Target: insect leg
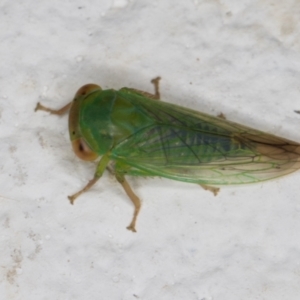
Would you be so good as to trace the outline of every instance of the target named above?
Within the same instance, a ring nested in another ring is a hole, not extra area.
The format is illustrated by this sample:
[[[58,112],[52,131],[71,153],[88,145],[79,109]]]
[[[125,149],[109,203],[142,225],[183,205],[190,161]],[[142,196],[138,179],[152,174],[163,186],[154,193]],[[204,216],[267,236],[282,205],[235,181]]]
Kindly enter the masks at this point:
[[[48,112],[52,114],[61,115],[62,115],[68,112],[73,102],[71,102],[67,104],[63,107],[61,109],[55,110],[44,106],[38,102],[36,106],[35,111],[40,110]]]
[[[69,201],[70,199],[71,204],[74,204],[74,202],[78,196],[90,189],[100,178],[105,170],[110,159],[109,158],[109,154],[107,153],[101,158],[97,166],[95,174],[93,179],[89,181],[85,187],[76,193],[70,196],[68,196]]]
[[[198,184],[205,190],[207,190],[213,193],[215,197],[217,195],[220,190],[220,188],[218,188],[210,186],[203,184]]]
[[[157,77],[153,79],[152,78],[151,82],[154,86],[154,94],[143,91],[138,89],[130,88],[125,88],[121,89],[122,92],[122,90],[140,94],[148,98],[156,100],[160,100],[159,83],[161,77]]]
[[[141,207],[141,202],[140,200],[135,194],[132,190],[130,186],[126,180],[124,176],[121,172],[116,171],[116,178],[121,185],[132,202],[134,206],[134,211],[132,220],[130,224],[127,228],[129,230],[136,232],[135,226],[137,218],[138,215]]]
[[[161,80],[161,76],[160,78],[159,76],[151,80],[151,84],[152,82],[154,86],[155,95],[154,93],[154,99],[160,100],[159,82]]]
[[[87,185],[82,189],[76,193],[70,196],[68,196],[69,201],[70,199],[71,204],[74,204],[74,202],[78,196],[79,196],[83,193],[87,191],[89,189],[97,182],[100,177],[94,177],[93,179],[89,181]]]
[[[225,120],[226,120],[226,119],[225,115],[221,112],[221,113],[216,116],[220,118]]]

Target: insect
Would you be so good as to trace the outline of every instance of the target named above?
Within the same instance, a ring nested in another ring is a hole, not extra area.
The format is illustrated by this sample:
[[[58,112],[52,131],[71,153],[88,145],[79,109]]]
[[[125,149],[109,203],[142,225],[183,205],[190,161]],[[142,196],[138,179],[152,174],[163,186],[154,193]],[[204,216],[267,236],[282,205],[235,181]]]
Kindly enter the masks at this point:
[[[254,183],[278,177],[295,171],[300,168],[300,144],[228,121],[223,118],[215,117],[183,107],[160,101],[159,84],[160,77],[151,80],[154,85],[155,90],[154,94],[130,88],[102,90],[100,86],[93,84],[87,84],[80,88],[75,95],[74,100],[58,110],[49,109],[38,103],[35,110],[43,110],[60,116],[69,110],[69,132],[74,152],[80,158],[88,161],[95,160],[100,157],[93,179],[89,181],[83,189],[73,195],[68,197],[72,204],[78,196],[92,187],[101,177],[103,173],[109,166],[118,181],[122,186],[134,205],[134,214],[128,229],[135,232],[136,221],[141,205],[140,199],[134,193],[125,178],[126,175],[137,176],[158,176],[181,181],[199,184],[216,194],[219,190],[214,186]]]

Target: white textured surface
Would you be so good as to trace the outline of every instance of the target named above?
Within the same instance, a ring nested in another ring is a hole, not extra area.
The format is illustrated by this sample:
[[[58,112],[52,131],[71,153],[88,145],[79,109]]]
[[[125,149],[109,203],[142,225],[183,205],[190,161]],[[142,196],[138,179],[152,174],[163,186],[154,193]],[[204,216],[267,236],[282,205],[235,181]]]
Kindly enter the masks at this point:
[[[81,188],[93,174],[95,165],[79,161],[73,154],[68,140],[67,119],[33,112],[38,100],[49,106],[58,108],[69,101],[80,86],[88,82],[100,83],[103,87],[119,88],[125,86],[151,91],[150,79],[158,75],[163,78],[161,85],[162,99],[215,115],[222,112],[231,120],[299,141],[300,116],[293,111],[300,108],[300,25],[299,21],[300,5],[296,0],[192,1],[103,0],[75,1],[2,1],[0,13],[1,57],[0,127],[1,149],[0,172],[0,299],[125,299],[187,299],[191,300],[300,299],[300,172],[276,181],[243,187],[223,188],[217,198],[195,186],[163,179],[130,179],[131,185],[144,202],[137,226],[138,233],[134,234],[124,229],[131,219],[132,206],[123,191],[111,176],[106,174],[92,190],[81,197],[73,207],[65,197]]]

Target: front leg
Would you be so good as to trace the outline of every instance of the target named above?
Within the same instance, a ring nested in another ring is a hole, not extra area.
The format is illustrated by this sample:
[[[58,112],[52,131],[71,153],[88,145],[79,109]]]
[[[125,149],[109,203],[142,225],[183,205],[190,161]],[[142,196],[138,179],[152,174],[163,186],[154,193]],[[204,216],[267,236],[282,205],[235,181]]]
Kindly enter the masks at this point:
[[[51,114],[62,115],[66,113],[70,110],[71,107],[73,102],[70,102],[60,109],[55,110],[44,106],[38,102],[35,109],[35,112],[39,110],[45,111],[50,113]]]
[[[94,178],[87,183],[85,187],[76,193],[70,196],[68,196],[69,201],[70,199],[71,204],[74,204],[74,202],[78,196],[90,189],[101,177],[106,168],[108,164],[110,159],[109,157],[110,153],[106,153],[108,154],[103,155],[100,160],[97,166],[96,171],[94,175]]]

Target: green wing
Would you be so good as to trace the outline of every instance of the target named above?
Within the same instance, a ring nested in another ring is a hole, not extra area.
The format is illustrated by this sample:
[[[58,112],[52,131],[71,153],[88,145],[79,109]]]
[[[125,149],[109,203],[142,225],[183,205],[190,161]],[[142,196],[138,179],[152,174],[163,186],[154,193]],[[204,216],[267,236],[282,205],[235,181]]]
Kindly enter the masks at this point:
[[[299,158],[300,152],[299,144],[239,125],[228,121],[164,102],[154,100],[143,97],[139,97],[131,91],[123,90],[121,96],[134,104],[138,112],[149,116],[154,121],[151,125],[141,128],[134,134],[114,147],[112,157],[117,161],[129,166],[128,174],[135,175],[160,176],[182,181],[215,185],[240,184],[256,182],[278,177],[294,171],[300,168]]]

